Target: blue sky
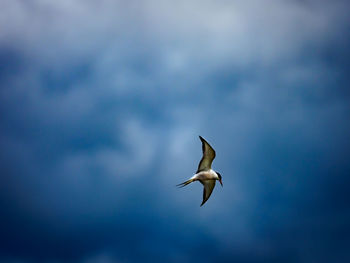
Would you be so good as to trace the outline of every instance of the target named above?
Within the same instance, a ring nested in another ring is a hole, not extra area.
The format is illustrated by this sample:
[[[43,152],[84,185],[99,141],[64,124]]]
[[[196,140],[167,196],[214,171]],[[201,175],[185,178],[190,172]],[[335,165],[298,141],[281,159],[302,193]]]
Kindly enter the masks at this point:
[[[277,1],[200,1],[196,0],[162,1],[63,0],[59,1],[29,0],[3,0],[0,7],[0,262],[208,262],[345,262],[349,260],[350,215],[348,190],[350,169],[350,110],[349,73],[350,46],[348,1]],[[201,156],[201,147],[198,134],[207,139],[218,153],[212,167],[223,175],[224,188],[217,187],[208,202],[201,208],[202,186],[198,183],[179,190],[175,186],[194,174]]]

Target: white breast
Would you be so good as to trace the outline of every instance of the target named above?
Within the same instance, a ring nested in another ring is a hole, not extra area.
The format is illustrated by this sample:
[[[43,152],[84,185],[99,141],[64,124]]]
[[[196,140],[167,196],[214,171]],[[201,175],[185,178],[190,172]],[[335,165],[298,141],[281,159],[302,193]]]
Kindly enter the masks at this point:
[[[216,172],[211,169],[207,171],[202,171],[196,174],[192,177],[194,179],[203,180],[218,179],[218,174],[217,176]]]

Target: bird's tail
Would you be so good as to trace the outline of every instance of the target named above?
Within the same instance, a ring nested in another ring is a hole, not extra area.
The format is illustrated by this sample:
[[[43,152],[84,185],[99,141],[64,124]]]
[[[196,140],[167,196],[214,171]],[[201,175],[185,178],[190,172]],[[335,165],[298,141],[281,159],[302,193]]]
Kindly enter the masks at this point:
[[[194,181],[196,181],[194,179],[190,179],[180,184],[176,185],[177,186],[180,188],[185,186],[193,182]]]

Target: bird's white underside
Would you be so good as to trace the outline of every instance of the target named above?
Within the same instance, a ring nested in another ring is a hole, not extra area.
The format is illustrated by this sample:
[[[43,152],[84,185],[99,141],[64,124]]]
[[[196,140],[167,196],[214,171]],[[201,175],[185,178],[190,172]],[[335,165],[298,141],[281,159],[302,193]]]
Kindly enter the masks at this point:
[[[198,173],[197,173],[190,179],[203,181],[206,180],[215,180],[219,179],[219,178],[217,174],[214,170],[211,169],[207,171],[202,171]]]

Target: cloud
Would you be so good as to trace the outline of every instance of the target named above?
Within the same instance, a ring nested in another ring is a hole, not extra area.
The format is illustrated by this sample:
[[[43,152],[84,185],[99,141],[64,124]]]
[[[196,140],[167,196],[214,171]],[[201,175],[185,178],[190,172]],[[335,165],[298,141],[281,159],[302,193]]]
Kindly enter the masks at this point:
[[[0,35],[0,142],[2,146],[0,153],[0,203],[3,222],[0,232],[0,257],[4,260],[36,261],[127,262],[148,261],[157,262],[215,261],[260,262],[264,260],[297,262],[314,260],[327,262],[349,257],[345,247],[348,214],[346,194],[349,149],[348,136],[349,126],[348,53],[346,1],[325,2],[303,1],[179,1],[175,4],[170,1],[59,1],[3,1],[0,5],[0,22],[3,26]],[[199,135],[203,135],[218,151],[213,167],[223,175],[224,187],[215,189],[213,196],[204,208],[199,208],[202,192],[200,184],[179,190],[173,186],[192,175],[201,156]],[[203,255],[202,250],[213,251],[209,256]]]

